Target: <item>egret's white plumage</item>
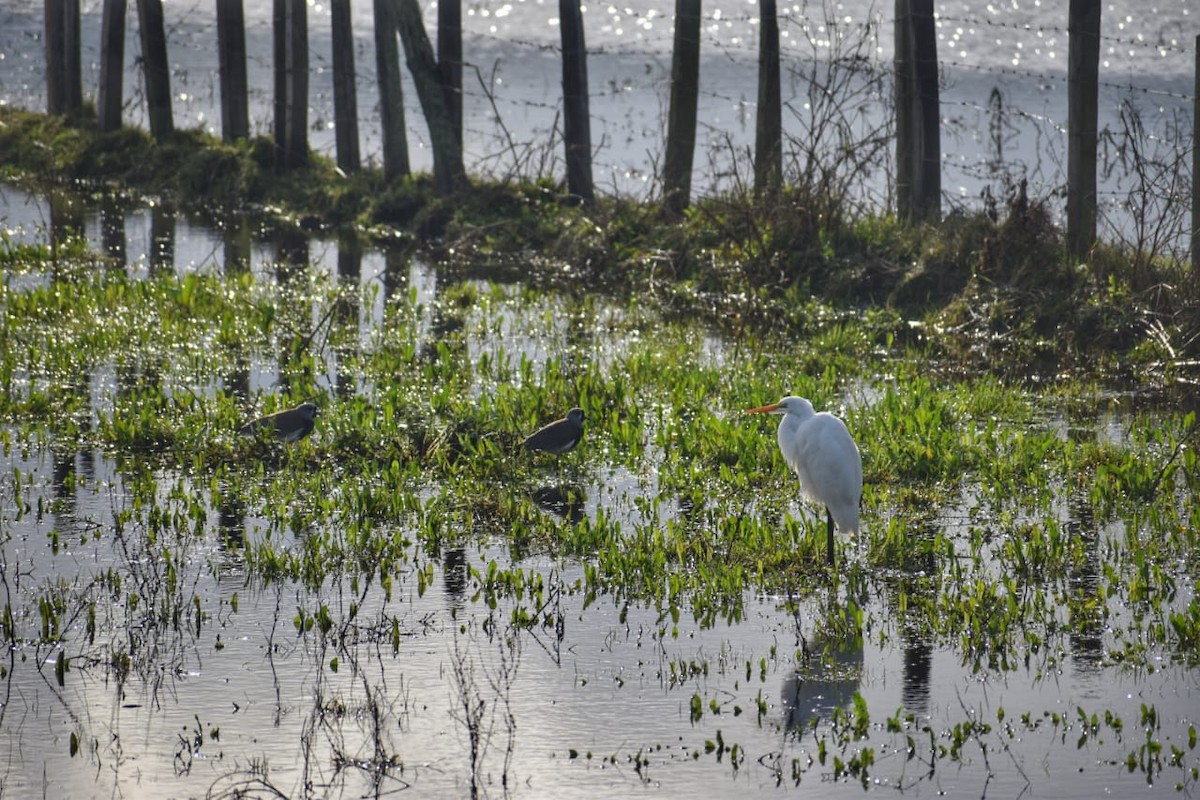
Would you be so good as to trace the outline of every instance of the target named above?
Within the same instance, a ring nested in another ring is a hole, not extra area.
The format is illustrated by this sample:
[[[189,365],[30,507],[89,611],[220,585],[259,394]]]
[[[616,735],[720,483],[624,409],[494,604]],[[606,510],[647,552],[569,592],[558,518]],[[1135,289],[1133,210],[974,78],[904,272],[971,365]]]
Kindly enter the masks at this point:
[[[773,404],[752,409],[746,413],[767,413],[783,416],[777,431],[777,439],[782,455],[799,479],[803,495],[812,501],[823,504],[827,509],[829,558],[833,560],[833,527],[855,534],[860,532],[859,511],[862,489],[862,470],[860,453],[843,420],[827,412],[815,412],[810,401],[802,397],[788,396]]]

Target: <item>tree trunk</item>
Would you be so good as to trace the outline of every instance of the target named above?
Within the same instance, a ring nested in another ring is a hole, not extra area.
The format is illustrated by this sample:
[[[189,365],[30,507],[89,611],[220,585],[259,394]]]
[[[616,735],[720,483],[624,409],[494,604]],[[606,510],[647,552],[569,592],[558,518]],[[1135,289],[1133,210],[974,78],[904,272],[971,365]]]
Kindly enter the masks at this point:
[[[689,203],[697,123],[701,6],[700,0],[676,0],[674,44],[672,64],[670,102],[663,179],[665,209],[674,214],[682,213]]]
[[[357,172],[361,166],[359,143],[356,76],[350,0],[331,0],[330,8],[331,12],[336,148],[338,166],[346,173]]]
[[[909,0],[894,0],[894,61],[896,152],[896,206],[897,218],[911,219],[913,204],[914,160],[915,145],[913,140],[914,130],[912,120],[915,107],[914,90],[915,82],[913,70],[911,9]]]
[[[563,60],[564,136],[568,191],[588,204],[594,202],[594,194],[591,155],[589,100],[586,61],[586,49],[580,0],[559,0]]]
[[[941,185],[940,160],[940,102],[933,0],[895,0],[895,52],[897,171],[897,215],[909,220],[940,216]]]
[[[455,135],[461,147],[462,139],[462,83],[463,63],[461,17],[461,0],[438,0],[438,63],[446,105],[449,112]]]
[[[102,16],[100,71],[97,93],[97,105],[98,127],[102,132],[117,131],[122,125],[124,51],[127,0],[104,0]]]
[[[83,108],[81,50],[81,24],[79,0],[66,0],[64,7],[65,13],[62,21],[64,45],[63,51],[66,113],[71,114],[78,114]]]
[[[940,219],[941,183],[940,160],[940,96],[938,82],[937,42],[933,0],[912,0],[913,37],[914,57],[913,61],[918,107],[915,120],[919,125],[919,148],[915,151],[917,184],[916,211],[921,218]]]
[[[307,126],[308,78],[307,5],[305,0],[288,0],[286,23],[286,58],[287,86],[285,94],[286,100],[286,134],[284,146],[284,167],[290,169],[304,165],[308,159]]]
[[[1069,14],[1068,91],[1068,163],[1067,242],[1069,255],[1077,260],[1086,258],[1096,238],[1097,212],[1097,160],[1098,68],[1100,44],[1101,0],[1070,0]]]
[[[63,114],[66,110],[66,86],[65,63],[62,56],[65,45],[65,33],[62,23],[65,14],[66,0],[44,0],[44,25],[47,95],[47,113],[51,115]]]
[[[395,17],[394,0],[374,0],[376,61],[376,68],[380,99],[384,175],[387,180],[408,176],[411,171],[407,149],[406,121],[403,100]]]
[[[139,24],[142,48],[142,58],[150,131],[156,139],[161,140],[173,133],[173,114],[162,0],[138,0]]]
[[[276,147],[275,152],[276,168],[281,167],[283,162],[282,152],[287,135],[287,78],[286,65],[288,48],[286,35],[288,14],[287,7],[289,0],[273,0],[272,46],[273,50],[273,135]]]
[[[287,170],[304,165],[308,159],[307,127],[308,77],[308,50],[305,0],[275,0],[273,7],[273,24],[275,140],[276,144],[277,168]]]
[[[224,141],[229,142],[249,137],[247,59],[243,0],[216,0],[222,124],[222,134]]]
[[[1200,33],[1195,40],[1194,90],[1193,99],[1192,195],[1191,224],[1192,228],[1191,247],[1193,284],[1200,282]]]
[[[434,166],[435,187],[441,196],[449,195],[466,185],[462,156],[445,102],[436,59],[425,29],[417,0],[397,0],[395,7],[397,27],[405,49],[407,66],[413,77],[419,99],[429,127]]]
[[[755,171],[755,190],[760,196],[777,194],[781,185],[782,167],[782,127],[779,34],[776,0],[761,0],[761,12],[758,87],[758,107],[756,125]]]

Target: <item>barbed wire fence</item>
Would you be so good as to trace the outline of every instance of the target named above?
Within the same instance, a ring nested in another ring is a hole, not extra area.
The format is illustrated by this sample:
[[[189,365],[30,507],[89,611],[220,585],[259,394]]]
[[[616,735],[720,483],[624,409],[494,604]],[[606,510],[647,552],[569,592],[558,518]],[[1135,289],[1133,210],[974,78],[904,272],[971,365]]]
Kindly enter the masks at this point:
[[[938,17],[944,194],[949,208],[979,209],[1023,180],[1033,196],[1065,204],[1067,29],[1056,25],[963,15]],[[1102,237],[1159,253],[1186,253],[1191,158],[1194,48],[1188,31],[1162,27],[1151,35],[1120,25],[1102,36],[1102,58],[1122,65],[1101,71],[1100,190]],[[892,115],[891,20],[878,15],[864,19],[838,18],[827,5],[802,3],[781,8],[785,157],[791,181],[804,179],[802,171],[890,130]],[[464,13],[464,154],[469,172],[500,180],[558,178],[565,170],[561,149],[561,66],[556,27],[515,31],[494,11],[481,5]],[[588,58],[595,181],[600,192],[656,198],[670,84],[671,17],[660,12],[596,6],[586,18]],[[702,25],[699,130],[693,187],[701,194],[724,192],[743,185],[752,160],[757,89],[757,16],[706,10]],[[221,132],[215,18],[206,2],[166,8],[173,99],[179,126]],[[40,48],[40,2],[0,13],[0,93],[6,102],[33,108],[45,107]],[[332,64],[328,10],[310,6],[310,144],[317,152],[334,155]],[[356,63],[362,151],[368,164],[381,163],[378,96],[369,9],[356,9]],[[252,131],[270,135],[273,96],[270,15],[247,16]],[[875,147],[869,164],[857,164],[845,195],[866,208],[886,212],[893,197],[894,151]],[[127,24],[126,124],[147,126],[134,14]],[[428,133],[412,82],[405,76],[405,110],[413,167],[424,171],[431,167]],[[84,7],[84,85],[92,92],[97,82],[100,3]],[[972,57],[984,45],[989,57]],[[425,10],[430,29],[436,15]]]

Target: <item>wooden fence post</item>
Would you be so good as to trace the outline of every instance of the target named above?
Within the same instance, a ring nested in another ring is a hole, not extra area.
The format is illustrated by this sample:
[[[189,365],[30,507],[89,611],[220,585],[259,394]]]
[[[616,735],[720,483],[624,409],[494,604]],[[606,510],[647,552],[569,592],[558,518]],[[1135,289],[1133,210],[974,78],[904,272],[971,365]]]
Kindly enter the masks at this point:
[[[909,220],[940,217],[941,183],[940,160],[940,102],[933,0],[895,0],[895,103],[897,147],[896,151],[897,171],[896,184],[898,217]]]
[[[1194,283],[1200,281],[1200,33],[1195,38],[1194,50],[1195,54],[1193,103],[1192,194],[1192,204],[1191,223],[1192,229],[1191,242],[1192,274]]]
[[[910,0],[894,0],[894,58],[896,165],[896,213],[898,218],[911,219],[913,204],[914,161],[913,128],[912,119],[915,106],[912,52],[912,32]]]
[[[461,146],[463,139],[462,122],[462,84],[463,62],[461,16],[461,0],[438,0],[438,46],[437,51],[438,65],[446,104],[455,134]]]
[[[307,115],[309,68],[307,32],[307,3],[303,0],[289,0],[287,7],[287,87],[286,96],[287,136],[284,149],[284,165],[289,168],[300,166],[307,162],[308,156],[307,134],[308,120]]]
[[[223,141],[230,142],[249,137],[247,56],[243,5],[242,0],[217,0],[216,7],[222,126]]]
[[[782,128],[779,33],[776,0],[761,0],[760,38],[758,68],[758,105],[756,122],[755,169],[755,190],[758,195],[776,194],[779,190],[782,178]]]
[[[274,100],[277,167],[281,169],[292,169],[306,164],[308,157],[307,130],[308,64],[306,0],[275,0],[273,8],[273,39],[275,96]]]
[[[137,0],[142,51],[142,62],[151,135],[160,140],[174,133],[172,101],[162,0]]]
[[[1097,164],[1098,70],[1100,43],[1101,0],[1069,0],[1068,100],[1068,157],[1067,244],[1069,257],[1084,260],[1095,242],[1097,221]]]
[[[385,177],[388,181],[410,175],[411,169],[408,156],[406,126],[399,61],[399,53],[393,0],[374,0],[376,68],[380,99],[383,167]]]
[[[64,113],[66,108],[65,63],[61,56],[65,45],[65,33],[61,22],[65,13],[66,0],[44,0],[44,31],[47,95],[47,114],[56,115]]]
[[[275,159],[277,169],[282,165],[282,147],[287,135],[286,94],[287,90],[286,69],[287,48],[286,27],[288,0],[273,0],[272,12],[273,130],[275,146]]]
[[[82,85],[81,36],[81,13],[79,0],[66,0],[64,16],[62,20],[64,47],[62,56],[64,62],[65,100],[67,113],[76,114],[82,109],[83,103]]]
[[[330,0],[332,38],[332,53],[337,165],[346,173],[357,172],[361,166],[358,125],[356,72],[354,54],[354,40],[351,19],[351,0]]]
[[[77,113],[82,107],[82,86],[79,0],[44,0],[44,33],[47,91],[47,112],[52,115]]]
[[[911,0],[913,27],[912,35],[914,76],[918,106],[916,123],[920,126],[919,147],[914,153],[917,168],[918,190],[916,211],[921,218],[939,219],[941,198],[940,99],[938,76],[937,40],[933,0]]]
[[[419,99],[429,128],[434,165],[435,189],[443,196],[451,194],[465,186],[465,173],[461,149],[455,136],[449,112],[446,106],[436,58],[424,26],[418,0],[397,0],[395,7],[397,28],[404,46],[407,64],[414,81]]]
[[[127,4],[126,0],[104,0],[102,15],[100,65],[99,81],[97,91],[97,119],[99,130],[108,132],[120,129],[122,122],[125,27]]]
[[[594,201],[594,192],[591,157],[590,122],[585,38],[580,0],[559,0],[561,38],[563,53],[562,75],[564,108],[564,140],[568,191],[588,205]]]
[[[670,100],[666,148],[663,175],[665,209],[670,213],[679,214],[689,205],[697,122],[701,5],[700,0],[676,0]]]

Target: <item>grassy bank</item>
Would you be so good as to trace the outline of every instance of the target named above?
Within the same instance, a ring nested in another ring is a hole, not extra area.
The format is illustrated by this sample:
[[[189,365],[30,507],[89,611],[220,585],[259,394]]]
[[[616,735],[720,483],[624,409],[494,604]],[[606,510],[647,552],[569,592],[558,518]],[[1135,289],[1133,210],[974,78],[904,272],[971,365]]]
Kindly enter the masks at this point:
[[[952,214],[936,223],[906,227],[889,216],[853,216],[837,199],[790,187],[767,203],[749,194],[700,198],[681,219],[668,216],[656,203],[608,197],[585,209],[569,201],[560,185],[480,182],[455,197],[437,197],[426,174],[386,183],[378,169],[344,177],[326,158],[314,157],[305,169],[281,174],[274,169],[272,143],[262,138],[232,145],[190,130],[159,143],[136,129],[101,135],[89,120],[75,122],[12,109],[0,110],[0,159],[4,177],[36,191],[57,184],[88,193],[118,194],[131,204],[150,194],[201,215],[257,213],[275,224],[344,231],[370,239],[405,240],[443,263],[501,277],[508,268],[535,279],[630,296],[653,296],[664,309],[705,315],[732,331],[782,329],[801,336],[823,317],[875,309],[893,317],[902,339],[933,347],[950,366],[1040,377],[1080,372],[1156,387],[1193,384],[1200,376],[1200,301],[1188,265],[1100,244],[1085,263],[1070,263],[1046,199],[1027,197],[1019,186],[1011,190],[1007,201],[983,212]]]

